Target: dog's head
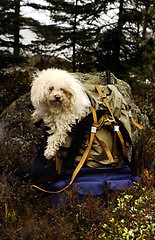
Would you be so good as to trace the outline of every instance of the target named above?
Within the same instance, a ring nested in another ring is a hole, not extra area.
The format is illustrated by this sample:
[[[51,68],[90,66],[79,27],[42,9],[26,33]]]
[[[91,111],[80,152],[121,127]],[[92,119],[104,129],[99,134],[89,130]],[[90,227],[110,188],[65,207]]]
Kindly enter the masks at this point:
[[[80,103],[82,96],[84,92],[82,85],[69,73],[63,70],[53,69],[47,69],[49,70],[44,70],[40,72],[36,78],[34,80],[32,84],[31,93],[31,99],[33,104],[36,109],[39,108],[44,108],[44,110],[48,108],[49,108],[52,113],[56,110],[54,109],[64,110],[68,110],[74,106],[76,109],[76,103]]]

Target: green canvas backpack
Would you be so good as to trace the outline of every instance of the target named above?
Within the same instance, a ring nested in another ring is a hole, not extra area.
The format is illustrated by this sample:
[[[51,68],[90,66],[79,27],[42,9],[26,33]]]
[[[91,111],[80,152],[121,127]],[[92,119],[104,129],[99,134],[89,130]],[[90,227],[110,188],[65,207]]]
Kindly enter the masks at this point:
[[[123,97],[114,85],[111,84],[103,86],[104,85],[83,84],[86,92],[90,100],[91,105],[95,112],[97,117],[97,126],[95,130],[95,136],[87,159],[84,164],[86,166],[95,168],[99,167],[112,166],[121,166],[125,164],[131,165],[133,160],[131,156],[132,146],[131,123],[131,113]],[[73,131],[67,136],[66,142],[61,148],[57,156],[60,162],[61,168],[76,167],[80,161],[90,141],[91,131],[94,120],[93,119],[93,114],[90,108],[90,113],[80,123],[73,127]],[[140,128],[142,127],[139,124],[136,125]],[[109,157],[110,153],[112,156]]]

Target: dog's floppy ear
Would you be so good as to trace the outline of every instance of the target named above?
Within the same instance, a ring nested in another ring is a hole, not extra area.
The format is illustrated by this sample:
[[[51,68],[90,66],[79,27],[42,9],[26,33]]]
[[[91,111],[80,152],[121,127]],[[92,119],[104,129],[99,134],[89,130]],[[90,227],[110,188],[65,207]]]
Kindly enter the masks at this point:
[[[44,97],[45,98],[43,91],[42,92],[40,88],[39,90],[39,86],[37,86],[37,83],[36,85],[35,80],[33,84],[32,83],[31,92],[31,99],[32,103],[35,108],[39,106],[41,102],[44,102],[45,101]]]
[[[42,78],[42,74],[41,72],[37,74],[39,75],[35,77],[32,83],[31,92],[31,99],[32,103],[35,108],[39,106],[41,104],[45,103],[47,99],[48,90],[46,84],[45,79]]]

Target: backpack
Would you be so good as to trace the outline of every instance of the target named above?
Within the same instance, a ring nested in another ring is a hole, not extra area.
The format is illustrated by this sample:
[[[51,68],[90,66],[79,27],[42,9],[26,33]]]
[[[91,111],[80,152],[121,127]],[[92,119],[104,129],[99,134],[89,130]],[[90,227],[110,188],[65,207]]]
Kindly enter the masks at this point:
[[[91,129],[94,122],[95,114],[96,116],[96,122],[97,126],[95,139],[93,139],[93,143],[90,152],[89,157],[87,160],[87,167],[101,167],[109,165],[116,166],[120,166],[124,164],[124,160],[130,163],[132,159],[128,160],[126,147],[132,146],[132,141],[130,121],[127,109],[126,107],[127,105],[124,99],[120,93],[114,85],[105,85],[107,86],[98,85],[84,84],[85,89],[91,103],[91,111],[81,122],[76,125],[71,133],[67,136],[66,142],[60,150],[58,154],[59,158],[64,162],[64,166],[69,162],[74,161],[73,167],[78,166],[77,165],[84,153],[86,146],[89,141]],[[112,160],[111,152],[114,156]],[[102,139],[102,144],[101,141],[101,137]]]
[[[65,172],[70,169],[72,173],[64,184],[58,184],[64,188],[54,188],[50,185],[50,189],[55,191],[48,191],[44,190],[42,191],[53,193],[60,193],[69,187],[74,181],[81,169],[85,168],[98,169],[113,169],[113,175],[119,169],[124,169],[124,166],[132,167],[134,163],[131,128],[131,121],[139,128],[142,129],[143,127],[134,121],[131,115],[131,113],[123,97],[114,85],[110,84],[105,86],[101,85],[84,84],[86,91],[91,103],[91,110],[89,114],[75,126],[73,127],[72,131],[68,135],[66,142],[60,149],[56,156],[56,170],[60,173]],[[32,186],[41,190],[43,190],[33,184]],[[33,176],[33,170],[30,175]]]

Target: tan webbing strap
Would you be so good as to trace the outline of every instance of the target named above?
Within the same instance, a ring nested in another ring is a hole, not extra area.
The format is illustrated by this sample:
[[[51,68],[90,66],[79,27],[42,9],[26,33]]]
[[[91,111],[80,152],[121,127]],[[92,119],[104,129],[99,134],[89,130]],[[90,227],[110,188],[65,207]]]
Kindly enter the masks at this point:
[[[96,137],[104,149],[106,153],[108,158],[110,161],[110,162],[114,162],[114,160],[108,147],[105,143],[103,139],[100,137],[96,135]],[[97,119],[97,115],[95,109],[91,106],[93,116],[94,122],[92,127],[93,129],[93,126],[97,127],[97,130],[99,126],[100,128],[100,123],[98,126]],[[88,159],[87,157],[86,162]]]
[[[130,121],[137,127],[138,127],[141,131],[144,127],[140,125],[140,124],[135,121],[131,114],[131,110],[130,112],[128,105],[126,105],[129,117]]]
[[[92,132],[91,133],[89,144],[82,157],[74,172],[73,173],[71,180],[69,184],[70,185],[72,184],[76,176],[82,167],[89,157],[89,156],[93,142],[95,134],[96,133]]]
[[[91,130],[90,140],[87,148],[89,148],[89,151],[85,160],[87,163],[91,149],[95,135],[96,135],[96,131],[98,126],[97,119],[97,115],[95,110],[92,105],[91,108],[93,116],[93,121],[94,121],[92,125]]]
[[[106,97],[101,90],[98,85],[95,84],[95,86],[99,94],[101,99],[103,100],[107,107],[111,115],[115,122],[115,119],[110,107],[109,103]]]
[[[120,131],[118,131],[116,132],[120,140],[122,147],[123,154],[126,159],[127,157],[127,152],[124,140],[122,135]]]
[[[114,162],[114,160],[110,151],[108,147],[105,143],[102,138],[96,135],[96,139],[97,138],[104,149],[106,153],[108,158],[110,161],[110,162]]]
[[[110,112],[113,119],[116,124],[117,124],[113,114],[110,107],[109,103],[106,97],[101,90],[98,85],[95,84],[95,86],[99,94],[101,99],[103,100],[107,107],[109,111]],[[120,131],[116,131],[117,134],[121,142],[123,154],[125,158],[127,157],[127,153],[124,140],[122,135]],[[116,148],[116,135],[114,131],[114,137],[113,152],[113,157],[114,159]]]
[[[118,133],[114,132],[114,136],[113,147],[113,159],[115,156],[116,150],[116,146],[117,134]]]
[[[94,126],[98,127],[96,126],[98,126],[97,121],[97,115],[95,110],[93,106],[91,106],[91,108],[93,116],[94,124],[93,122]]]
[[[133,119],[133,117],[130,117],[130,119],[136,127],[137,127],[141,130],[145,127],[142,126]]]
[[[114,131],[114,135],[113,150],[113,158],[114,158],[116,150],[116,145],[117,135],[119,137],[122,147],[123,154],[126,159],[127,157],[127,152],[124,140],[122,135],[120,131]]]
[[[56,155],[56,171],[59,172],[59,166],[60,168],[59,163],[59,159],[57,153]]]

